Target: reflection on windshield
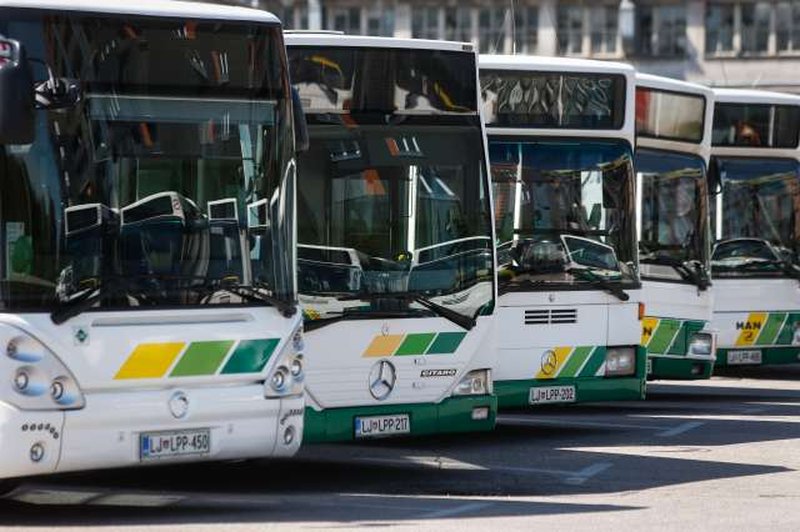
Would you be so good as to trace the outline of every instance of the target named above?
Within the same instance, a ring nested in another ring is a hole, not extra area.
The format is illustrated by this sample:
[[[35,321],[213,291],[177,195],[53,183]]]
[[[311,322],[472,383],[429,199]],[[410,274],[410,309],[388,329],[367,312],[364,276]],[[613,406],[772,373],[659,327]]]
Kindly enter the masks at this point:
[[[640,184],[641,204],[641,232],[639,240],[641,271],[643,277],[650,277],[680,279],[685,278],[675,267],[690,263],[707,270],[709,256],[707,194],[705,164],[700,157],[642,149],[638,149],[636,157],[636,167]]]
[[[298,199],[299,289],[301,296],[351,299],[358,294],[394,294],[408,292],[444,297],[439,303],[457,306],[463,314],[473,315],[491,299],[492,257],[488,196],[483,177],[481,136],[477,118],[452,126],[431,125],[430,119],[421,117],[401,125],[355,124],[325,117],[309,116],[311,149],[300,157],[298,169],[302,185]],[[340,306],[361,306],[351,301],[335,303]]]
[[[575,267],[591,268],[608,279],[627,281],[636,280],[632,265],[635,258],[633,224],[634,207],[631,153],[627,143],[612,141],[516,141],[494,140],[490,144],[499,263],[503,269],[501,278],[505,280],[524,274],[524,278],[540,283],[584,283],[595,277],[574,274]]]
[[[70,109],[38,111],[36,141],[30,146],[2,146],[2,217],[7,305],[20,309],[52,310],[55,302],[76,302],[90,292],[125,281],[125,291],[114,290],[97,303],[109,308],[242,303],[243,299],[220,287],[252,284],[269,296],[292,298],[291,266],[288,260],[292,221],[285,216],[286,192],[291,143],[280,52],[279,28],[190,22],[55,14],[43,16],[38,12],[19,11],[19,20],[10,15],[0,23],[0,32],[25,43],[29,56],[47,60],[55,76],[79,80],[83,99]],[[263,50],[264,61],[252,61],[252,49]],[[36,63],[38,79],[47,75],[45,67]]]

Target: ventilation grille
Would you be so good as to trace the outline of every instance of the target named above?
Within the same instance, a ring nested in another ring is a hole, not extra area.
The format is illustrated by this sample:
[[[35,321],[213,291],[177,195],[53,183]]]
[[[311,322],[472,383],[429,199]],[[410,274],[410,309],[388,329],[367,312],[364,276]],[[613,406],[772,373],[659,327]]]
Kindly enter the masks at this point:
[[[577,322],[577,309],[537,309],[535,310],[525,310],[524,320],[526,325],[539,325],[562,324],[573,324]]]

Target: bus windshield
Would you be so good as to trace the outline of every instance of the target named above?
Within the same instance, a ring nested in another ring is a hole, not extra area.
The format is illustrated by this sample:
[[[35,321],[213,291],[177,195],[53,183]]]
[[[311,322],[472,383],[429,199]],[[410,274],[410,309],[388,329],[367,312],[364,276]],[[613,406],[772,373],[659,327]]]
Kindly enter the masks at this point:
[[[800,174],[800,163],[794,160],[782,159],[717,157],[715,161],[722,184],[722,193],[714,207],[712,219],[716,221],[715,228],[718,239],[712,258],[712,265],[715,277],[739,276],[778,276],[785,274],[788,266],[798,264],[798,252],[800,248]]]
[[[268,299],[286,301],[295,299],[291,258],[292,237],[290,164],[293,153],[285,57],[279,25],[190,21],[20,9],[4,11],[0,34],[20,41],[26,48],[37,82],[37,93],[49,76],[75,87],[79,97],[67,105],[39,104],[34,144],[0,146],[0,213],[2,228],[2,305],[16,311],[47,311],[90,293],[105,292],[95,306],[101,308],[141,308],[265,303]]]
[[[302,155],[298,163],[302,179],[298,198],[299,290],[301,296],[325,296],[349,301],[378,294],[424,294],[429,297],[462,295],[458,305],[464,314],[474,315],[492,299],[493,260],[488,195],[483,168],[482,136],[478,117],[443,124],[428,117],[414,117],[395,125],[371,123],[362,116],[362,124],[332,116],[309,116],[310,150]],[[480,284],[485,290],[474,289]]]
[[[595,282],[600,276],[603,280],[637,284],[634,222],[634,189],[631,148],[623,141],[577,140],[507,140],[498,138],[489,142],[494,186],[496,229],[498,240],[498,262],[503,270],[500,275],[501,285],[513,279],[531,281],[526,287],[540,286],[549,290],[556,284],[565,287]]]
[[[639,240],[641,271],[642,277],[688,281],[695,276],[687,271],[706,276],[709,257],[709,237],[707,201],[706,168],[703,159],[697,156],[644,149],[637,149],[635,165],[641,189],[641,232]]]

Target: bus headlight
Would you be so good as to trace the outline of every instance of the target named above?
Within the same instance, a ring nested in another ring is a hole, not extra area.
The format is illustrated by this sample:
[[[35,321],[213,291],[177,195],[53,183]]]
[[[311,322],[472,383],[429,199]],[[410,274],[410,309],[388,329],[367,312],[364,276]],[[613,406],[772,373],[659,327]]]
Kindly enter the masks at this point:
[[[302,395],[304,390],[303,384],[305,367],[303,353],[297,351],[304,346],[302,325],[294,332],[276,361],[272,372],[268,376],[265,383],[265,398],[275,398]]]
[[[693,334],[690,339],[688,349],[688,355],[705,356],[710,356],[713,351],[713,337],[710,333],[699,332]]]
[[[452,396],[482,395],[491,394],[493,385],[492,383],[491,372],[489,369],[472,370],[465,375],[452,392]]]
[[[31,336],[10,326],[0,325],[0,351],[0,374],[10,375],[11,385],[0,388],[0,400],[4,400],[22,410],[61,410],[82,408],[86,402],[75,378],[58,357],[43,344]]]
[[[303,371],[304,368],[303,363],[303,354],[297,354],[292,361],[290,367],[290,371],[292,378],[299,382],[302,381],[304,376]]]
[[[620,376],[626,376],[635,374],[636,370],[636,347],[609,347],[606,352],[605,361],[605,377]]]

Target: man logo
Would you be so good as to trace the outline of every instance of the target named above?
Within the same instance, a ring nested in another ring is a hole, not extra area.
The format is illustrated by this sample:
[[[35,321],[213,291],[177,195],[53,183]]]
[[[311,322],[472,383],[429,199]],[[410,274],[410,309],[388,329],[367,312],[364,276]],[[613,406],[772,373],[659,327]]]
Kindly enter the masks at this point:
[[[396,371],[394,365],[387,360],[382,360],[374,364],[370,372],[368,384],[371,395],[377,400],[384,400],[392,393],[396,380]]]
[[[542,356],[540,364],[541,370],[544,375],[550,376],[554,374],[557,368],[558,364],[558,360],[556,354],[553,350],[547,350]]]

